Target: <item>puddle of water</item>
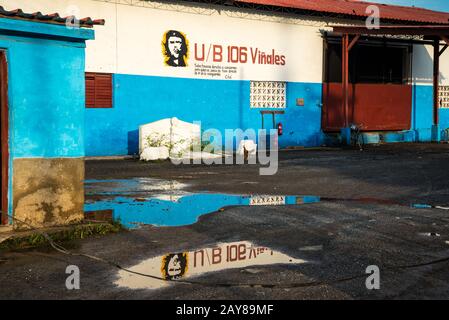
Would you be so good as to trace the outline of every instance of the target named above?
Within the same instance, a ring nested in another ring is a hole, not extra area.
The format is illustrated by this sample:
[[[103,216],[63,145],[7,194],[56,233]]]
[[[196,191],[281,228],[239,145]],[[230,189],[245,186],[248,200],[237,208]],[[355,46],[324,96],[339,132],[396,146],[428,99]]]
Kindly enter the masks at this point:
[[[88,215],[91,212],[110,212],[113,220],[118,221],[126,228],[132,229],[137,228],[141,225],[168,226],[180,226],[189,225],[195,223],[201,215],[215,212],[224,207],[231,206],[286,205],[302,204],[320,202],[319,197],[306,196],[302,197],[292,196],[247,196],[220,194],[199,193],[181,196],[177,195],[155,196],[136,198],[121,196],[115,197],[111,199],[107,198],[103,199],[87,200],[84,207]]]
[[[412,203],[408,205],[401,202],[389,199],[369,198],[371,197],[363,198],[341,198],[321,197],[321,201],[334,202],[355,202],[372,204],[391,205],[396,205],[404,207],[409,207],[415,209],[432,209],[449,210],[449,207],[445,206],[438,206],[430,204],[416,203]]]
[[[420,233],[418,234],[422,236],[433,237],[438,237],[442,236],[438,233],[434,232],[428,232],[426,233]]]
[[[421,209],[431,209],[432,207],[431,205],[425,204],[412,204],[411,206],[412,208]]]
[[[167,226],[180,226],[189,225],[197,222],[200,216],[217,211],[227,206],[288,205],[308,204],[323,201],[333,202],[348,201],[366,203],[404,205],[392,200],[369,198],[340,199],[336,198],[321,198],[317,196],[293,196],[271,195],[239,195],[204,193],[191,193],[181,190],[188,185],[177,182],[150,178],[137,178],[125,180],[89,180],[85,181],[86,197],[85,210],[87,219],[96,219],[97,216],[107,220],[119,221],[125,228],[134,229],[142,225]],[[430,209],[436,206],[421,204],[412,204],[411,207],[417,209]]]
[[[188,186],[187,185],[176,181],[172,181],[149,178],[135,178],[133,179],[123,179],[101,180],[85,180],[85,191],[87,195],[129,195],[143,193],[164,193],[178,191]]]
[[[296,259],[280,252],[274,251],[266,247],[259,247],[255,246],[250,242],[243,241],[239,242],[225,243],[218,244],[214,247],[201,249],[189,252],[171,253],[145,260],[134,266],[129,268],[131,271],[149,275],[160,278],[161,280],[131,273],[121,269],[117,274],[118,278],[114,283],[118,286],[133,289],[156,289],[165,287],[175,283],[170,280],[186,280],[206,273],[223,271],[228,269],[243,268],[254,266],[281,264],[301,264],[307,261],[300,259]]]
[[[183,226],[195,223],[201,215],[215,212],[225,207],[232,206],[286,205],[303,204],[319,202],[321,198],[313,196],[299,196],[247,195],[239,195],[204,193],[190,193],[180,190],[186,186],[176,182],[170,182],[154,179],[132,179],[128,180],[86,180],[86,190],[85,217],[94,220],[98,217],[109,220],[108,216],[115,221],[119,221],[125,228],[134,229],[142,225],[167,226]]]

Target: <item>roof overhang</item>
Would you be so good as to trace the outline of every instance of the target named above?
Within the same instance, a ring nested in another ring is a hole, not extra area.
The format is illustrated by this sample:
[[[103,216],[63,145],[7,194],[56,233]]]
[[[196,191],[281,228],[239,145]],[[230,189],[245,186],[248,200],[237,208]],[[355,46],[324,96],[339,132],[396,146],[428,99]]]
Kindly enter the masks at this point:
[[[78,19],[73,16],[66,16],[68,17],[61,16],[57,13],[47,14],[42,14],[41,12],[29,13],[24,12],[22,9],[8,10],[4,9],[4,7],[0,5],[0,18],[7,18],[19,20],[31,21],[41,23],[53,24],[62,25],[66,25],[68,21],[72,21],[77,23],[76,24],[80,26],[78,27],[91,28],[96,25],[105,25],[105,19],[100,19],[94,20],[89,17]]]
[[[362,35],[386,35],[384,36],[392,35],[415,36],[422,36],[428,38],[434,38],[449,37],[449,25],[414,25],[410,26],[406,25],[382,25],[377,29],[370,29],[363,25],[353,26],[332,26],[334,32],[343,34]]]
[[[445,12],[435,11],[417,7],[392,5],[371,2],[367,1],[335,0],[237,0],[233,1],[215,1],[218,2],[223,2],[235,4],[244,4],[254,6],[255,8],[262,7],[269,7],[274,9],[272,10],[286,9],[301,10],[316,14],[329,14],[338,17],[344,17],[356,19],[365,19],[371,16],[370,6],[376,6],[380,12],[380,17],[382,21],[390,21],[391,23],[428,24],[449,24],[449,13]]]
[[[94,30],[82,28],[68,28],[61,25],[41,23],[37,23],[30,21],[14,19],[11,19],[0,17],[0,34],[23,36],[28,36],[49,38],[66,40],[79,42],[83,42],[87,40],[92,40],[95,38],[94,34]]]

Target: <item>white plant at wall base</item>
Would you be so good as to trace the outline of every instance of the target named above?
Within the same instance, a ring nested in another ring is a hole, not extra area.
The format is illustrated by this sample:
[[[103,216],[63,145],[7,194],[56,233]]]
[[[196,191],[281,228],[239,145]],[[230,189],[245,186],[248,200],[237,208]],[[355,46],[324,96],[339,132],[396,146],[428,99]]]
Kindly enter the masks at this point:
[[[260,164],[259,175],[275,175],[278,170],[278,132],[275,128],[268,131],[264,129],[255,130],[251,128],[241,129],[226,129],[224,138],[221,131],[215,128],[210,128],[201,132],[201,121],[194,121],[193,125],[174,118],[157,121],[140,127],[139,132],[140,159],[147,161],[170,159],[174,165],[187,164],[203,164],[207,165],[238,164]],[[234,146],[242,150],[237,150],[234,158]]]
[[[369,5],[366,9],[366,13],[370,15],[366,20],[366,28],[370,30],[376,29],[380,29],[380,9],[378,6],[374,5]]]
[[[148,147],[162,147],[164,146],[170,149],[170,143],[169,138],[166,134],[152,133],[146,137]]]
[[[201,142],[196,142],[192,141],[186,149],[185,145],[187,141],[186,139],[180,139],[175,142],[170,141],[170,136],[166,134],[152,133],[146,137],[146,147],[149,148],[159,149],[162,148],[167,149],[169,156],[173,157],[181,157],[188,153],[193,147],[193,145],[199,144]]]
[[[81,16],[80,15],[80,8],[74,5],[71,5],[67,7],[66,12],[68,16],[67,16],[65,26],[70,29],[75,29],[80,28],[80,21],[77,17]]]

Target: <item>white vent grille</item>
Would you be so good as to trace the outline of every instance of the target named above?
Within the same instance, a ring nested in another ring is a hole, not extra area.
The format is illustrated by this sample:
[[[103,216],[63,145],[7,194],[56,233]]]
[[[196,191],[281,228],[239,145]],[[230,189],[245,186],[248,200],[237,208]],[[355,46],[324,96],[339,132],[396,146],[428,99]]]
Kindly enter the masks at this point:
[[[250,108],[286,108],[286,82],[268,81],[251,81],[250,86]]]
[[[439,89],[439,95],[440,107],[443,108],[449,108],[449,86],[440,86]]]

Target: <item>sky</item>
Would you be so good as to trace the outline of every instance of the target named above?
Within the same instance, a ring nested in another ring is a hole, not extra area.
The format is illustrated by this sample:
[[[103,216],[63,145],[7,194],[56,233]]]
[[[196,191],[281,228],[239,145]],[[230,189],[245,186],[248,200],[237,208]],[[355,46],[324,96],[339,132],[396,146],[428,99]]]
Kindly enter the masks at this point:
[[[371,2],[376,2],[390,4],[402,5],[409,6],[414,6],[426,8],[434,10],[443,11],[449,12],[449,0],[365,0]]]

